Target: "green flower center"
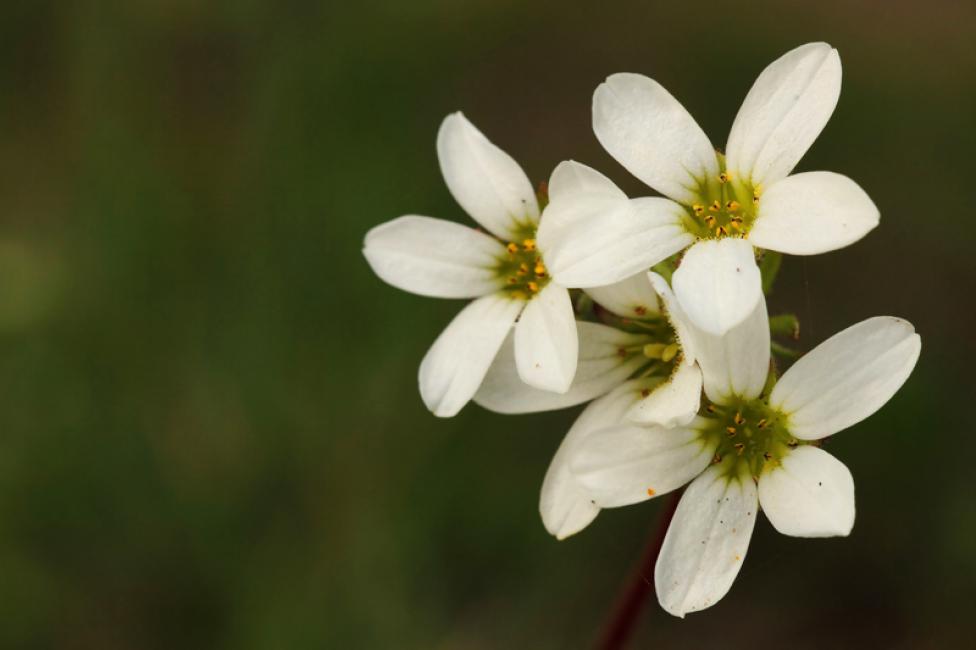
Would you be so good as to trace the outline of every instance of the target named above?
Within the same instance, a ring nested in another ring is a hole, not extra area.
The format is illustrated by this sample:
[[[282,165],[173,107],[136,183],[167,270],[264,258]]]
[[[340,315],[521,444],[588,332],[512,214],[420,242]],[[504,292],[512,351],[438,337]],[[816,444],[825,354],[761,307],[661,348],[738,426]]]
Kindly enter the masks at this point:
[[[550,279],[541,255],[536,246],[536,225],[525,225],[516,232],[514,240],[507,243],[505,255],[499,258],[495,271],[505,281],[504,290],[514,299],[527,300],[540,291],[549,283]]]
[[[737,399],[726,405],[710,404],[705,407],[705,416],[709,423],[702,431],[702,437],[706,444],[715,448],[714,463],[726,462],[732,475],[745,467],[751,476],[758,478],[764,470],[774,468],[791,449],[805,443],[794,438],[787,429],[787,418],[779,411],[770,407],[760,399],[748,401]],[[728,462],[731,457],[735,462]]]
[[[700,239],[717,239],[725,237],[746,235],[755,221],[761,189],[743,179],[735,178],[726,171],[724,155],[717,153],[721,171],[717,177],[704,179],[699,189],[699,199],[690,205],[684,206],[687,213],[684,223],[686,229]]]

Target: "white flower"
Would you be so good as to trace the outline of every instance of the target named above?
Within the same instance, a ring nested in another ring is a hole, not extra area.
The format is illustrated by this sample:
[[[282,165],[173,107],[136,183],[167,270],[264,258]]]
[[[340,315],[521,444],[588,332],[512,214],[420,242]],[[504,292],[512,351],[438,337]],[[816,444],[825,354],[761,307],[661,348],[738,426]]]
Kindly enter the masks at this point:
[[[517,162],[491,142],[459,112],[445,118],[437,136],[437,150],[442,173],[453,197],[489,234],[451,222],[420,216],[404,216],[374,228],[366,235],[363,253],[377,275],[393,286],[416,294],[444,298],[475,298],[452,321],[432,346],[420,365],[419,387],[426,406],[437,416],[454,416],[473,396],[514,323],[514,352],[520,378],[531,386],[559,393],[568,390],[576,370],[578,349],[575,319],[567,288],[549,279],[544,252],[537,247],[535,234],[539,221],[539,208],[532,185]]]
[[[769,356],[769,332],[764,301],[760,301],[749,317],[722,337],[697,332],[696,350],[710,404],[687,426],[670,429],[620,424],[601,430],[590,430],[584,440],[572,446],[568,463],[581,498],[591,498],[593,508],[635,503],[677,488],[690,479],[666,536],[655,570],[655,585],[662,608],[677,616],[707,608],[726,594],[744,560],[760,505],[779,533],[805,537],[845,536],[854,523],[854,484],[847,467],[817,446],[816,441],[853,425],[880,409],[907,379],[919,356],[921,340],[907,321],[891,317],[874,317],[840,332],[797,361],[765,396]]]
[[[720,335],[750,315],[762,294],[753,247],[800,255],[816,254],[844,247],[860,239],[879,223],[879,211],[863,190],[847,177],[828,172],[810,172],[788,175],[822,130],[838,102],[842,69],[837,52],[824,42],[796,47],[763,70],[745,99],[731,129],[725,155],[717,154],[705,134],[679,102],[655,81],[639,74],[614,74],[596,89],[593,100],[593,126],[597,137],[609,153],[638,178],[668,198],[628,198],[609,179],[578,163],[565,163],[575,168],[574,183],[563,183],[550,189],[550,201],[538,238],[547,249],[549,272],[568,287],[610,284],[649,267],[690,246],[673,278],[673,288],[683,309],[701,329]]]

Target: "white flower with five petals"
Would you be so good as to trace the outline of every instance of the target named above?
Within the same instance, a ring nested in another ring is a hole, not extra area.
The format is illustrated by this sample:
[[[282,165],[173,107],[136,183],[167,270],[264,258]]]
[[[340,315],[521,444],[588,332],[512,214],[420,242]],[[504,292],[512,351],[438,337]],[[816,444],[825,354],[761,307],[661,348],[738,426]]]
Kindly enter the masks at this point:
[[[921,340],[907,321],[891,317],[871,318],[838,333],[799,359],[765,395],[769,357],[769,329],[763,300],[748,318],[722,337],[702,333],[696,345],[709,404],[690,425],[671,429],[620,424],[601,430],[591,430],[585,440],[573,447],[568,461],[574,489],[592,499],[594,508],[634,503],[657,496],[691,481],[679,504],[664,541],[655,570],[655,585],[661,607],[677,616],[707,608],[726,595],[744,560],[760,505],[775,529],[784,534],[805,537],[847,536],[854,523],[854,485],[849,470],[816,442],[864,420],[888,401],[909,376],[919,356]]]
[[[605,149],[639,179],[668,198],[629,198],[604,176],[576,162],[575,183],[552,190],[538,240],[548,248],[548,265],[554,279],[569,286],[586,287],[614,283],[687,248],[672,283],[683,310],[701,329],[721,335],[749,316],[762,295],[754,247],[803,256],[838,249],[857,241],[878,224],[879,211],[862,189],[848,177],[829,172],[810,172],[788,175],[825,126],[838,101],[842,69],[837,52],[824,42],[796,47],[763,70],[745,99],[731,129],[725,155],[718,154],[694,119],[661,85],[644,75],[625,73],[612,75],[594,91],[592,127]]]
[[[516,161],[492,143],[459,112],[446,117],[437,136],[437,150],[442,173],[453,198],[490,234],[448,221],[421,216],[404,216],[371,229],[365,238],[363,253],[377,275],[393,286],[416,294],[444,298],[474,298],[438,337],[422,361],[419,372],[420,391],[425,404],[436,416],[453,416],[473,397],[515,321],[514,352],[519,377],[530,386],[558,393],[567,392],[576,370],[578,349],[576,324],[568,290],[548,276],[544,251],[537,247],[535,234],[539,221],[539,207],[532,185]]]

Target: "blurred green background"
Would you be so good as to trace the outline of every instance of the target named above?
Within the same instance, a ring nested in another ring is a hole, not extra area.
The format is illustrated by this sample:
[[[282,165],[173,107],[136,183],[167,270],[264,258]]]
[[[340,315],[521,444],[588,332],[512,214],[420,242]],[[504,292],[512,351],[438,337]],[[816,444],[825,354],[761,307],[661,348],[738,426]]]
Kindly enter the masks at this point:
[[[441,118],[458,108],[540,181],[566,157],[595,165],[635,195],[645,190],[600,148],[589,126],[591,92],[608,73],[631,70],[656,77],[684,103],[719,147],[754,76],[778,55],[806,41],[827,40],[840,50],[846,78],[835,116],[798,169],[830,169],[856,178],[882,209],[882,226],[847,250],[806,259],[787,258],[770,309],[800,314],[804,350],[863,317],[891,313],[914,321],[924,340],[922,359],[909,383],[883,411],[828,443],[856,476],[859,514],[849,540],[799,540],[779,536],[761,519],[742,573],[722,603],[680,622],[650,603],[643,614],[635,647],[958,647],[969,642],[976,597],[973,393],[976,321],[973,190],[976,173],[976,5],[952,2],[603,3],[599,8],[520,2],[319,2],[239,0],[106,3],[38,1],[3,3],[0,25],[0,646],[15,648],[569,648],[589,645],[655,521],[660,502],[603,513],[589,530],[560,544],[546,534],[537,515],[538,491],[547,463],[576,411],[507,418],[470,406],[452,420],[428,415],[415,389],[417,364],[460,303],[419,298],[382,285],[359,253],[367,228],[407,212],[465,221],[440,179],[433,142]]]

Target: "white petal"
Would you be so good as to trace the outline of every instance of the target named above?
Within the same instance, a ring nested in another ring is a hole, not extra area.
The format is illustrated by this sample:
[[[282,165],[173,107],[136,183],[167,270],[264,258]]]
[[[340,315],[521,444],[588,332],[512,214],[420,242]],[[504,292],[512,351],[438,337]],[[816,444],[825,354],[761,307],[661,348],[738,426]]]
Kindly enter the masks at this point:
[[[398,288],[420,295],[448,298],[472,298],[488,294],[500,288],[501,283],[494,268],[506,250],[496,239],[466,226],[442,220],[419,216],[404,216],[372,228],[366,235],[363,252],[372,269],[381,279]]]
[[[663,194],[685,204],[691,203],[696,198],[702,179],[718,175],[718,165],[714,149],[705,134],[684,107],[657,82],[639,74],[621,73],[612,75],[596,89],[593,99],[593,128],[598,139],[607,151],[636,177]]]
[[[641,354],[622,358],[619,353],[620,348],[638,344],[644,338],[597,323],[577,322],[579,342],[579,358],[575,377],[567,393],[557,393],[528,386],[519,377],[514,354],[514,334],[503,344],[473,400],[485,408],[502,413],[525,413],[561,409],[585,402],[604,394],[622,383],[646,361]]]
[[[421,395],[428,408],[438,417],[449,417],[455,415],[474,395],[507,334],[523,306],[524,302],[513,300],[500,292],[477,299],[465,307],[451,322],[434,343],[422,361],[419,372],[419,383]]]
[[[697,355],[695,344],[694,327],[682,308],[667,282],[663,277],[654,272],[649,272],[648,276],[664,307],[683,353],[683,363],[690,365],[696,362]]]
[[[853,181],[845,176],[829,172],[809,172],[790,176],[773,184],[762,194],[756,220],[749,234],[749,239],[754,246],[797,255],[817,254],[842,248],[856,242],[878,225],[880,216],[877,208],[865,192]]]
[[[569,201],[587,197],[598,196],[614,199],[627,199],[626,194],[621,190],[607,177],[593,168],[573,160],[568,160],[560,163],[554,170],[550,177],[548,184],[548,192],[549,200]]]
[[[667,428],[686,425],[693,420],[699,409],[702,389],[702,375],[697,365],[680,364],[670,378],[656,387],[630,410],[627,418],[642,425],[657,425]]]
[[[780,379],[771,393],[769,404],[787,414],[789,430],[793,436],[806,440],[820,439],[852,426],[874,413],[889,400],[908,378],[919,356],[921,341],[911,324],[899,318],[884,316],[867,319],[833,336],[799,359]]]
[[[538,204],[532,184],[514,159],[491,142],[459,112],[446,116],[437,135],[437,149],[441,170],[450,192],[465,211],[491,233],[502,239],[511,240],[520,226],[537,223],[539,213]]]
[[[770,347],[770,332],[765,300],[761,298],[748,318],[721,337],[701,331],[695,333],[697,360],[702,370],[706,395],[714,403],[727,404],[736,396],[748,400],[759,396],[765,384],[769,369]]]
[[[783,534],[800,537],[816,537],[847,536],[853,527],[855,516],[854,483],[850,472],[844,464],[825,451],[805,444],[789,451],[776,468],[763,473],[759,480],[758,494],[763,510],[776,530]]]
[[[569,463],[576,446],[593,432],[620,422],[626,412],[637,398],[641,388],[638,382],[631,381],[593,402],[584,409],[565,437],[552,460],[543,483],[540,498],[540,511],[546,530],[559,539],[563,539],[581,530],[593,520],[600,509],[588,491],[581,486],[571,472]]]
[[[570,462],[572,471],[579,483],[601,507],[615,507],[637,503],[679,488],[704,470],[712,460],[714,449],[704,443],[696,424],[686,427],[667,428],[632,424],[621,424],[593,432],[574,450]]]
[[[657,294],[646,272],[641,272],[619,282],[599,287],[592,287],[585,290],[588,295],[604,308],[617,315],[626,318],[639,319],[656,316],[661,312]]]
[[[752,313],[757,302],[762,299],[761,276],[755,261],[752,245],[747,240],[736,238],[724,238],[719,240],[707,240],[698,242],[686,252],[672,278],[673,290],[683,310],[698,328],[720,336],[739,323]]]
[[[540,389],[563,393],[568,391],[575,375],[579,350],[575,317],[568,290],[555,282],[551,282],[538,293],[530,299],[515,329],[514,348],[516,363],[519,375],[526,384]]]
[[[684,208],[666,199],[649,197],[629,200],[598,172],[578,163],[564,162],[554,171],[550,194],[550,200],[539,228],[537,241],[551,276],[566,287],[597,287],[612,284],[643,271],[691,244],[695,238],[683,226]]]
[[[838,101],[841,83],[841,64],[837,51],[825,43],[810,43],[790,51],[769,65],[760,75],[747,95],[732,126],[727,147],[727,167],[734,177],[750,181],[755,185],[768,185],[787,176],[824,128]]]
[[[756,518],[758,505],[755,485],[750,478],[732,479],[722,475],[723,469],[716,464],[692,482],[682,497],[666,535],[655,569],[655,586],[660,605],[672,615],[683,617],[687,613],[705,609],[719,601],[729,590],[744,561]]]

